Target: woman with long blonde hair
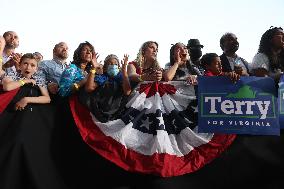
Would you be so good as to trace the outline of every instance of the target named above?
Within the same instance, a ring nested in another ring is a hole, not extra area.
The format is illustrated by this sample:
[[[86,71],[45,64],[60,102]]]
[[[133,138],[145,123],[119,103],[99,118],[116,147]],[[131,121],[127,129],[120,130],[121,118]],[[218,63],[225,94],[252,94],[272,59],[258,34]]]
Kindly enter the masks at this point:
[[[162,71],[157,60],[158,47],[158,43],[154,41],[148,41],[144,43],[143,43],[137,55],[136,59],[128,64],[128,68],[127,70],[130,80],[135,82],[148,81],[160,81],[162,78]]]

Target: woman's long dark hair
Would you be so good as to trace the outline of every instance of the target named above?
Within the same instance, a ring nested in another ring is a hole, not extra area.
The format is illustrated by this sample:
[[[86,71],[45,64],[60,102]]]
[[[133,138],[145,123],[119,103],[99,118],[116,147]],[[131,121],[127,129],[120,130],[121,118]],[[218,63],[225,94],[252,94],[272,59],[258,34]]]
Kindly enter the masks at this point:
[[[176,46],[180,44],[181,43],[177,43],[173,45],[172,46],[170,49],[170,65],[173,66],[175,62],[174,54]],[[200,75],[200,73],[195,70],[189,59],[186,63],[186,66],[190,74],[195,75]],[[175,75],[178,76],[182,76],[183,72],[182,70],[178,69],[177,70]]]
[[[82,51],[84,46],[86,46],[90,47],[91,51],[94,52],[94,48],[92,44],[87,41],[84,42],[79,44],[79,45],[75,51],[74,52],[72,64],[75,64],[79,69],[82,62],[81,55],[81,53]],[[85,69],[88,73],[91,67],[91,64],[87,64],[86,68]]]
[[[282,52],[276,58],[274,54],[273,54],[271,41],[275,34],[277,34],[280,30],[284,31],[283,30],[281,27],[272,27],[266,31],[262,36],[260,42],[258,52],[267,55],[268,58],[270,63],[269,65],[272,71],[278,69],[284,70],[284,53],[282,49]]]

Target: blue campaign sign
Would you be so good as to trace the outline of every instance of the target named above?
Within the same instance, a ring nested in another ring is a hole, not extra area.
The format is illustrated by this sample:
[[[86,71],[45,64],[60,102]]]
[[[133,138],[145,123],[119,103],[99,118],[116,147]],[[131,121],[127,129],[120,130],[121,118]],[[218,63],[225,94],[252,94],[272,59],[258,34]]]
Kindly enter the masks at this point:
[[[282,75],[279,82],[278,98],[279,106],[279,120],[280,128],[283,129],[284,129],[284,76]]]
[[[278,116],[278,108],[276,95],[277,93],[274,82],[271,78],[265,77],[243,77],[234,84],[228,77],[221,76],[209,77],[198,77],[198,108],[199,112],[198,121],[198,131],[201,132],[224,133],[244,134],[261,135],[280,135],[280,130]]]

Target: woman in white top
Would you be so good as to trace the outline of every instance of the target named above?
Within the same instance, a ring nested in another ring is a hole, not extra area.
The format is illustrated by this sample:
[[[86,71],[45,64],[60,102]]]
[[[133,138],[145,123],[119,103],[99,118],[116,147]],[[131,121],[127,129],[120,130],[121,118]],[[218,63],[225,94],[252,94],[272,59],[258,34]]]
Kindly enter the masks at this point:
[[[279,79],[284,70],[284,33],[282,28],[280,27],[273,27],[266,31],[262,36],[260,42],[258,53],[254,56],[251,67],[252,71],[252,73],[256,76],[269,76],[273,78],[277,83]]]

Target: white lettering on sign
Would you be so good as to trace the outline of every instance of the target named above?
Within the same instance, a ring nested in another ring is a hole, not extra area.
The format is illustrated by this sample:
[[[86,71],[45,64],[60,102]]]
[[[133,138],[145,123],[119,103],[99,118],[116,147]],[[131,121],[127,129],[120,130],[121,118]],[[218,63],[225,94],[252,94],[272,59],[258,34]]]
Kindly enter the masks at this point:
[[[233,114],[238,115],[253,115],[254,113],[252,109],[254,106],[258,109],[261,115],[260,119],[266,119],[267,114],[270,103],[270,101],[248,101],[246,100],[242,101],[238,101],[224,100],[223,102],[221,97],[205,97],[205,103],[210,103],[210,109],[209,113],[214,114],[218,114],[218,112],[216,109],[216,105],[219,104],[221,108],[220,108],[223,113],[229,115]]]

